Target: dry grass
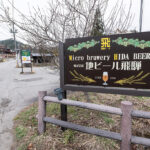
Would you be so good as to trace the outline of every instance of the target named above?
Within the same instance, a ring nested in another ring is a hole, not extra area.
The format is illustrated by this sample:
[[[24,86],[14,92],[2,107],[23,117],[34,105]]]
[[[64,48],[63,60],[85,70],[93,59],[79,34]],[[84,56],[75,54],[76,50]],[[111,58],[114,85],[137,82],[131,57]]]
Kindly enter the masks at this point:
[[[51,124],[47,124],[47,128],[46,132],[42,135],[38,135],[37,128],[37,121],[36,117],[37,113],[37,103],[35,103],[30,106],[18,114],[14,120],[14,129],[16,137],[16,144],[17,150],[76,150],[120,150],[120,143],[116,141],[83,133],[71,130],[67,130],[64,132],[61,131],[60,127]],[[83,109],[75,107],[68,106],[68,121],[85,126],[94,127],[102,129],[116,132],[120,132],[120,117],[116,115],[112,115],[105,113]],[[108,94],[88,93],[88,100],[92,103],[109,105],[110,106],[120,107],[121,100],[128,100],[132,102],[134,106],[134,109],[137,109],[146,111],[150,111],[150,98],[142,97],[125,96]],[[144,119],[133,119],[132,125],[133,123],[132,134],[135,135],[150,138],[150,120]],[[59,104],[51,104],[53,103],[47,105],[47,116],[49,116],[60,119],[60,108]],[[82,92],[69,92],[67,98],[87,102],[87,96]],[[150,149],[140,145],[132,145],[132,150],[146,150]]]

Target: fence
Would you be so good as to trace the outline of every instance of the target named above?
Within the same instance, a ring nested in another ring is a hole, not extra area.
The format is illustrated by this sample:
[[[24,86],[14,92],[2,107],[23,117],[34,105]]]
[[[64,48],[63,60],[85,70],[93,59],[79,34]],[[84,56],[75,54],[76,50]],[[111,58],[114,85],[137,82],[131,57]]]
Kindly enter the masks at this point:
[[[133,110],[133,106],[131,102],[127,101],[122,101],[121,104],[121,109],[119,108],[102,105],[95,104],[76,101],[65,99],[61,100],[61,101],[56,98],[57,97],[46,96],[48,92],[44,91],[40,91],[39,94],[39,99],[38,118],[38,130],[40,134],[44,133],[46,129],[46,122],[61,126],[62,127],[71,129],[86,133],[104,137],[107,138],[116,140],[121,141],[121,150],[130,150],[131,143],[137,144],[141,144],[146,146],[150,146],[150,139],[136,136],[132,136],[131,127],[132,121],[132,117],[144,118],[145,119],[150,119],[150,112],[146,112],[137,110]],[[55,119],[50,117],[46,117],[46,103],[49,102],[57,103],[65,105],[76,106],[82,108],[90,109],[112,114],[120,115],[121,117],[121,129],[120,133],[112,132],[90,127],[83,126],[75,124],[65,121]]]
[[[0,54],[1,57],[4,58],[12,58],[16,57],[16,54]]]

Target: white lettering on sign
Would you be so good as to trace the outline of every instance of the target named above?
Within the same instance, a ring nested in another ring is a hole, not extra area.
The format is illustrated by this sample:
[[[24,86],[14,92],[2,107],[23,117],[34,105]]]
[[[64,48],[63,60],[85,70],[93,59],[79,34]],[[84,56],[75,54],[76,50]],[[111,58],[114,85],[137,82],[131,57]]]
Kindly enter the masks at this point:
[[[87,60],[89,61],[93,61],[91,60],[95,61],[99,61],[97,60],[104,61],[109,61],[110,59],[110,55],[98,56],[91,56],[87,55]]]
[[[122,62],[114,61],[116,62],[113,62],[111,71],[112,70],[122,70],[127,71],[132,70],[130,71],[134,70],[133,71],[137,70],[137,71],[141,70],[142,66],[142,62],[140,61],[120,61]]]
[[[84,56],[81,56],[69,55],[69,61],[83,61],[84,60]]]
[[[93,69],[97,70],[101,70],[101,68],[102,62],[86,62],[86,70],[95,70]]]
[[[150,53],[133,53],[133,59],[136,60],[146,60],[150,59]]]

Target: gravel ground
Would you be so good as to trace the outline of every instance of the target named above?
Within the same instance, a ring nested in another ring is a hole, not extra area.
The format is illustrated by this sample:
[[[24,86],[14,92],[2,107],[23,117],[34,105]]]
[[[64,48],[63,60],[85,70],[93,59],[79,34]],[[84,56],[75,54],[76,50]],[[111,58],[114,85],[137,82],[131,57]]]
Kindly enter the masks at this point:
[[[25,68],[24,70],[25,74],[20,74],[21,70],[21,68],[15,68],[16,64],[15,60],[12,59],[3,63],[0,63],[0,150],[10,150],[13,143],[13,137],[12,133],[13,119],[18,112],[26,106],[32,103],[37,100],[38,91],[42,90],[46,90],[50,93],[52,92],[54,88],[59,87],[59,72],[56,70],[51,70],[46,67],[37,67],[33,68],[34,74],[27,73],[31,70],[29,68]]]

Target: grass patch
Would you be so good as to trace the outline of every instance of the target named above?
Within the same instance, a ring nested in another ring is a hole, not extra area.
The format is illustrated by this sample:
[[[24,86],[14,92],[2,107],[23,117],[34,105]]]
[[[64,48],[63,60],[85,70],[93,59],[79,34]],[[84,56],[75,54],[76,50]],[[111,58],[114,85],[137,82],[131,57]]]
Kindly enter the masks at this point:
[[[103,118],[106,124],[113,124],[114,122],[114,121],[110,116],[108,113],[99,112],[99,116]]]
[[[46,132],[42,135],[38,134],[37,124],[37,120],[36,116],[38,111],[38,105],[39,104],[35,103],[26,108],[15,117],[14,122],[14,128],[16,136],[17,142],[16,150],[27,150],[32,144],[32,149],[41,150],[97,150],[101,149],[106,150],[120,150],[120,143],[116,141],[83,133],[76,131],[71,130],[67,130],[63,133],[60,127],[52,124],[47,123],[46,128]],[[67,106],[68,116],[68,121],[77,124],[90,127],[99,128],[104,130],[108,130],[114,132],[120,132],[120,117],[116,115],[112,115],[110,114],[97,111],[90,110],[72,106]],[[103,104],[110,106],[119,107],[122,100],[127,99],[134,104],[134,109],[149,111],[148,110],[150,106],[149,100],[142,97],[134,97],[104,94],[93,93],[89,93],[90,103]],[[150,124],[149,120],[139,120],[137,119],[133,121],[132,131],[133,135],[138,136],[148,137],[150,135],[150,131],[148,128]],[[60,105],[53,103],[47,103],[46,111],[46,115],[53,118],[60,119]],[[67,96],[69,99],[82,101],[85,102],[87,101],[84,92],[73,92]],[[137,148],[141,150],[144,150],[144,148],[138,145]],[[141,100],[138,99],[143,99]]]
[[[21,140],[25,135],[26,137],[27,132],[27,128],[24,127],[20,125],[16,127],[15,130],[16,134],[16,138],[17,140]]]
[[[27,111],[22,111],[22,112],[18,114],[20,115],[18,115],[13,119],[17,121],[18,119],[20,123],[21,121],[21,124],[27,126],[25,125],[36,126],[37,125],[37,121],[36,116],[38,111],[37,104],[35,104],[31,106],[30,109],[25,110]]]
[[[27,150],[27,146],[29,145],[25,144],[21,144],[23,145],[19,146],[17,150]]]
[[[143,100],[147,99],[147,97],[139,96],[135,96],[135,98],[139,100]]]
[[[66,144],[73,142],[74,137],[75,133],[75,131],[71,130],[67,130],[63,133],[64,135],[63,143],[64,142]]]
[[[46,110],[47,114],[50,115],[54,115],[52,114],[59,115],[60,113],[60,105],[55,103],[49,103],[48,105],[47,103]]]
[[[104,147],[104,149],[107,149],[105,150],[110,149],[110,144],[111,146],[111,150],[116,150],[116,148],[119,149],[120,148],[117,144],[116,146],[116,142],[113,140],[101,137],[96,137],[96,139],[99,143],[99,144],[103,143]]]

